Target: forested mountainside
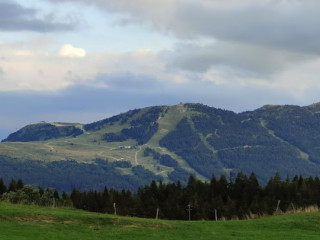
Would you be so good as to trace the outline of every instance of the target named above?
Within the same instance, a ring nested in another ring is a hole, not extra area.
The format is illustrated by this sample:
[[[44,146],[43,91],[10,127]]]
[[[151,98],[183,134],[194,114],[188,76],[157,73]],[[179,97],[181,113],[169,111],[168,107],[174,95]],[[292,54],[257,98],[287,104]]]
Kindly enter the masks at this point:
[[[226,175],[235,175],[241,171],[248,175],[253,171],[261,183],[265,184],[267,180],[277,172],[283,177],[296,175],[311,176],[320,175],[320,103],[304,107],[288,105],[268,105],[253,111],[239,113],[198,104],[179,104],[174,106],[159,106],[133,110],[96,122],[87,124],[40,123],[27,126],[12,134],[0,144],[0,165],[7,167],[0,167],[0,174],[7,182],[11,177],[18,178],[24,177],[34,184],[40,176],[30,178],[28,174],[32,175],[32,170],[45,172],[50,177],[53,173],[53,169],[60,171],[59,166],[67,165],[70,171],[74,168],[79,169],[79,179],[101,176],[98,180],[111,185],[116,188],[125,187],[132,189],[146,183],[151,179],[186,183],[189,175],[193,175],[202,180],[209,180],[213,173],[217,176]],[[59,176],[60,181],[68,180],[69,173],[65,172]],[[111,167],[101,167],[99,161],[106,161]],[[72,181],[65,181],[69,188],[63,184],[63,188],[71,189]],[[117,185],[112,180],[116,177],[107,177],[117,175]],[[80,169],[92,169],[82,174]],[[23,168],[30,169],[23,171],[16,171]],[[100,186],[92,185],[92,187],[102,188]],[[44,179],[41,183],[50,182]],[[8,165],[8,159],[12,159]]]
[[[14,133],[10,134],[7,138],[2,141],[5,142],[20,142],[41,141],[48,140],[54,138],[70,137],[75,137],[82,134],[84,132],[80,129],[73,126],[57,126],[52,124],[46,123],[38,123],[40,124],[29,125],[25,127]]]

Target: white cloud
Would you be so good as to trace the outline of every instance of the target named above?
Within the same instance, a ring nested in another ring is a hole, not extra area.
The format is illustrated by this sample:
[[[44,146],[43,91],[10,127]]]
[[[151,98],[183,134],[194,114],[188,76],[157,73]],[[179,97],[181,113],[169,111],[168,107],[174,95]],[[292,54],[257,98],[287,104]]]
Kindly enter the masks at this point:
[[[302,62],[298,60],[293,61],[288,66],[288,61],[284,61],[287,57],[296,58],[281,52],[268,54],[268,51],[259,49],[256,51],[263,51],[264,58],[260,59],[250,51],[246,54],[247,48],[236,45],[233,48],[239,50],[244,57],[233,57],[232,45],[228,46],[229,51],[222,51],[220,47],[216,49],[208,45],[184,46],[172,52],[159,53],[146,49],[123,53],[118,51],[101,53],[95,52],[86,52],[85,56],[72,58],[60,55],[60,51],[45,51],[57,45],[54,41],[46,41],[43,47],[36,49],[30,40],[27,44],[0,44],[0,64],[2,71],[0,75],[0,91],[55,91],[78,85],[82,85],[100,88],[103,87],[115,90],[121,90],[151,92],[171,92],[175,89],[189,89],[190,93],[198,94],[191,89],[197,89],[198,84],[208,92],[216,92],[216,87],[223,88],[241,89],[249,88],[258,91],[258,89],[272,93],[280,90],[293,97],[301,99],[305,98],[310,90],[320,89],[320,82],[317,77],[320,73],[320,60],[316,58],[306,59]],[[277,70],[281,66],[281,71],[276,71],[267,77],[262,74],[254,74],[240,71],[241,64],[246,64],[247,69],[259,69],[263,72],[270,72],[269,68],[273,65]],[[201,63],[202,54],[208,54],[209,63]],[[233,62],[233,67],[228,66],[227,62]],[[201,65],[208,66],[201,70]],[[28,52],[28,54],[15,54],[20,53]],[[197,53],[201,58],[196,59]],[[247,59],[244,63],[241,59]],[[174,58],[183,59],[178,61]]]
[[[168,31],[183,39],[205,37],[229,41],[243,42],[247,43],[307,51],[320,51],[319,42],[320,33],[316,30],[320,23],[320,2],[316,0],[301,1],[301,0],[284,1],[278,0],[244,0],[240,1],[236,0],[165,0],[161,1],[151,0],[120,0],[116,1],[106,0],[47,0],[54,2],[68,2],[89,4],[98,6],[100,10],[108,12],[122,14],[118,22],[122,24],[139,24],[144,25],[147,23],[151,24],[156,31]]]
[[[242,74],[248,73],[249,77],[253,74],[257,74],[261,77],[281,72],[284,68],[306,60],[315,59],[320,55],[320,33],[317,28],[320,24],[320,2],[316,0],[303,1],[299,0],[286,1],[270,0],[245,0],[241,1],[233,0],[166,0],[162,1],[148,0],[122,0],[114,1],[94,0],[90,1],[82,0],[46,0],[54,2],[71,2],[75,4],[88,4],[97,6],[99,10],[107,14],[114,13],[118,17],[116,23],[124,26],[133,24],[150,27],[154,30],[165,34],[170,33],[180,40],[180,48],[186,51],[175,52],[171,55],[171,59],[167,61],[168,65],[192,71],[208,71],[212,66],[222,65],[232,68]],[[196,42],[204,38],[216,43],[206,46],[190,45],[185,43],[191,39]]]
[[[80,57],[84,57],[86,56],[86,52],[85,50],[81,48],[77,48],[73,46],[70,44],[64,44],[59,51],[59,55],[65,57],[75,58]]]
[[[31,51],[23,50],[19,50],[21,51],[16,51],[14,54],[14,55],[23,57],[27,57],[32,55],[32,52]]]
[[[106,52],[102,53],[94,52],[87,52],[83,49],[74,47],[71,45],[65,45],[58,51],[46,51],[53,46],[46,45],[42,48],[37,49],[29,47],[34,45],[28,41],[28,44],[24,43],[14,44],[4,44],[0,45],[0,62],[2,73],[0,79],[0,91],[21,91],[25,90],[38,91],[54,91],[76,85],[108,86],[108,78],[96,80],[97,75],[125,76],[124,73],[129,73],[136,76],[151,76],[152,79],[167,79],[166,75],[162,73],[165,66],[158,58],[156,53],[148,49],[143,49],[126,53],[118,52]],[[113,79],[113,85],[117,85]],[[140,80],[139,84],[143,84]],[[142,78],[147,79],[147,77]]]
[[[295,96],[307,95],[309,88],[320,89],[319,75],[320,33],[316,28],[320,23],[318,1],[312,0],[305,2],[299,0],[285,1],[263,0],[259,1],[249,0],[238,1],[234,0],[167,0],[163,1],[147,0],[120,0],[116,1],[102,0],[54,0],[50,2],[72,2],[65,5],[60,5],[56,8],[72,5],[78,3],[98,6],[94,11],[100,10],[108,16],[112,13],[120,30],[127,30],[128,25],[134,24],[165,34],[171,34],[177,38],[177,45],[170,51],[155,52],[149,49],[139,49],[128,52],[120,51],[92,52],[88,46],[81,48],[82,44],[59,34],[60,42],[43,39],[43,41],[15,44],[3,43],[0,47],[0,64],[3,71],[0,80],[0,91],[30,90],[53,91],[77,85],[85,85],[114,88],[127,87],[136,90],[145,83],[144,91],[159,87],[168,91],[171,87],[188,86],[192,90],[198,84],[208,85],[208,89],[219,86],[223,87],[265,89],[269,91],[284,90]],[[106,44],[115,44],[110,40],[106,39]],[[39,42],[43,43],[42,47],[37,47]],[[76,32],[72,37],[80,37]],[[123,38],[124,42],[131,40]],[[71,43],[77,46],[63,43]]]

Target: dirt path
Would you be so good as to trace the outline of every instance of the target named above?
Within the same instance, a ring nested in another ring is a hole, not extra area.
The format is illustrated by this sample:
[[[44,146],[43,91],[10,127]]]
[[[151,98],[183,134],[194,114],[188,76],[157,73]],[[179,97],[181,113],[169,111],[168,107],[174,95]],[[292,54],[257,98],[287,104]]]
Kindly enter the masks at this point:
[[[46,146],[50,148],[51,151],[54,151],[54,148],[51,146],[49,145],[52,143],[49,142],[45,144]]]
[[[139,146],[139,150],[135,152],[135,164],[138,165],[139,164],[138,161],[138,154],[141,150],[141,146]]]
[[[117,161],[120,161],[125,159],[121,157],[122,158],[117,158],[112,156],[108,156],[108,157],[113,159]]]
[[[164,170],[155,174],[158,175],[159,175],[163,173],[168,172],[168,170]]]

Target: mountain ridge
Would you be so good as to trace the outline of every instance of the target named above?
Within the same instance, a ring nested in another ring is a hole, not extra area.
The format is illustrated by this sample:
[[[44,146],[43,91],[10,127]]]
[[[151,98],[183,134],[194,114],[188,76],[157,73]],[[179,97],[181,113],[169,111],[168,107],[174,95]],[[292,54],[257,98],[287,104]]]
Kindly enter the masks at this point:
[[[123,176],[134,176],[138,173],[145,174],[152,179],[152,174],[161,178],[165,181],[174,181],[181,180],[185,183],[190,173],[203,180],[209,180],[212,175],[233,175],[241,171],[247,174],[255,172],[259,180],[264,183],[278,171],[282,176],[292,175],[314,176],[320,174],[320,103],[313,104],[302,107],[294,105],[267,105],[252,111],[237,113],[200,104],[188,103],[170,106],[156,106],[133,110],[88,124],[42,123],[27,126],[10,135],[0,145],[0,156],[5,156],[23,160],[34,160],[47,162],[64,161],[74,161],[87,164],[96,164],[95,159],[101,159],[110,162],[124,161],[133,165],[128,168],[115,167],[114,171]],[[131,169],[137,166],[143,166],[138,172]],[[145,153],[146,149],[154,153],[149,155]]]

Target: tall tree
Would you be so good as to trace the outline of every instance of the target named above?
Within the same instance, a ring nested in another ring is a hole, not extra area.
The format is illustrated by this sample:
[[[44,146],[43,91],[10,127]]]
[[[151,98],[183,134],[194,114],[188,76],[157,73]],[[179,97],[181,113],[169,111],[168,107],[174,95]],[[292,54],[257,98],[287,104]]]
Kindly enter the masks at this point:
[[[8,189],[9,192],[15,192],[17,189],[17,182],[12,178],[10,181]]]
[[[5,184],[4,183],[3,179],[1,177],[0,182],[0,196],[7,191],[7,188]]]
[[[24,184],[22,180],[20,179],[18,179],[16,186],[16,190],[22,189],[24,186]]]

